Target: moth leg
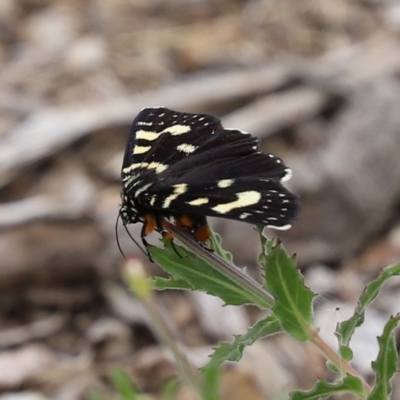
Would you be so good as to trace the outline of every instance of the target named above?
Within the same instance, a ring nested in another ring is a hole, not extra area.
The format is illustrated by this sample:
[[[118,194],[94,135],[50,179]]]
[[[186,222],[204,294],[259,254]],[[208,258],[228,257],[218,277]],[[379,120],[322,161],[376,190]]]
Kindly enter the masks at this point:
[[[148,257],[151,262],[154,262],[148,250],[148,243],[145,237],[151,233],[156,229],[156,218],[154,214],[150,213],[147,213],[140,217],[142,218],[143,223],[141,231],[141,238],[142,242],[146,249]]]
[[[171,245],[174,251],[179,258],[182,258],[181,254],[178,251],[175,245],[174,238],[173,234],[171,232],[165,231],[162,233],[162,237],[166,239],[169,239],[171,243]]]
[[[165,223],[164,225],[165,218],[161,216],[156,216],[157,229],[161,234],[164,239],[166,239],[170,240],[172,248],[179,258],[183,258],[182,257],[177,250],[177,249],[174,242],[174,237],[173,233],[169,231],[165,228]]]

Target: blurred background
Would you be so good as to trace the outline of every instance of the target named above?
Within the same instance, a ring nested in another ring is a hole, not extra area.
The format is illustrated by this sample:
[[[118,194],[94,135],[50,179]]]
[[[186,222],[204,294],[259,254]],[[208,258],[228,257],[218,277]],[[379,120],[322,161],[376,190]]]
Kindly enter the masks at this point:
[[[175,369],[169,355],[154,336],[153,326],[139,304],[127,291],[120,277],[122,259],[115,242],[115,223],[120,202],[120,170],[130,124],[142,107],[163,105],[181,111],[218,114],[225,126],[246,130],[262,139],[262,149],[282,157],[294,174],[287,186],[301,197],[302,213],[290,232],[268,231],[268,236],[281,238],[287,250],[296,254],[309,286],[320,295],[316,304],[316,321],[327,341],[336,344],[331,332],[338,321],[349,316],[365,284],[384,267],[400,260],[400,1],[369,0],[90,0],[1,0],[0,5],[0,400],[70,400],[87,398],[88,388],[97,387],[112,396],[108,376],[116,367],[124,368],[140,390],[156,399]],[[294,388],[309,388],[317,377],[330,377],[317,350],[280,335],[250,347],[239,364],[225,366],[221,380],[222,399],[274,399]],[[196,293],[157,293],[158,298],[190,361],[197,367],[204,365],[212,348],[219,340],[231,340],[233,334],[241,333],[260,316],[252,309],[222,307],[218,299]],[[400,282],[393,279],[368,314],[365,328],[358,330],[354,365],[369,379],[371,360],[377,355],[376,339],[389,315],[399,312]],[[250,225],[219,219],[211,223],[224,239],[224,247],[234,253],[236,264],[245,267],[257,279],[261,276],[256,264],[260,244]],[[141,258],[149,274],[161,273],[156,265],[148,263],[120,226],[119,235],[124,254]],[[395,396],[400,396],[398,376],[395,380]],[[140,225],[130,230],[138,239]]]

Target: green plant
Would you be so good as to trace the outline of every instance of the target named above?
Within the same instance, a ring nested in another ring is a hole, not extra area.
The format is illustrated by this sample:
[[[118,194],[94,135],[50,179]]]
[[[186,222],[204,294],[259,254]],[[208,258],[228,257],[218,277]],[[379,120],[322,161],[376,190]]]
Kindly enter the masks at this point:
[[[322,399],[339,392],[351,392],[361,399],[376,400],[388,399],[391,392],[390,382],[396,371],[397,363],[397,353],[394,336],[394,331],[400,320],[400,314],[391,317],[378,340],[379,352],[377,359],[371,365],[376,378],[374,386],[370,387],[350,364],[352,353],[349,343],[355,329],[363,323],[365,310],[377,296],[382,286],[390,277],[400,274],[400,264],[384,269],[378,277],[365,288],[352,317],[348,320],[338,324],[336,331],[340,347],[339,352],[335,352],[323,341],[314,325],[313,302],[315,294],[304,285],[303,277],[296,267],[295,257],[288,256],[279,242],[268,242],[259,229],[262,250],[259,261],[264,273],[263,285],[254,281],[243,271],[231,264],[232,256],[223,250],[219,236],[214,234],[212,238],[213,253],[199,246],[190,235],[170,224],[168,228],[185,247],[164,240],[164,248],[149,246],[149,251],[154,261],[170,274],[169,278],[156,277],[150,280],[145,279],[132,268],[132,263],[128,263],[126,276],[130,286],[134,292],[144,303],[156,324],[161,340],[168,344],[175,355],[181,376],[186,383],[191,386],[199,399],[208,400],[216,400],[217,383],[214,377],[220,365],[225,361],[238,361],[241,357],[244,348],[252,344],[257,340],[281,332],[285,332],[301,342],[312,342],[326,358],[328,367],[341,373],[338,379],[332,382],[318,380],[312,389],[306,392],[294,391],[289,398],[293,400]],[[202,371],[203,382],[200,384],[194,372],[182,356],[162,319],[154,307],[151,287],[160,290],[172,289],[189,290],[201,290],[212,295],[220,297],[226,304],[233,305],[250,304],[269,311],[269,315],[252,326],[245,334],[237,335],[231,343],[220,343],[212,355],[209,363]]]

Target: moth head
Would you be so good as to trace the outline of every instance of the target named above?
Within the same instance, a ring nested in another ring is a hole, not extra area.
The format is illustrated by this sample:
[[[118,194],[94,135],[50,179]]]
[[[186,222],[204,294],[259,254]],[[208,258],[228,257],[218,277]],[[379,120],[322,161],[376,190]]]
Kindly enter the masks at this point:
[[[139,213],[133,201],[123,193],[121,194],[122,202],[122,203],[119,210],[119,214],[123,223],[124,227],[128,224],[133,224],[139,222]]]

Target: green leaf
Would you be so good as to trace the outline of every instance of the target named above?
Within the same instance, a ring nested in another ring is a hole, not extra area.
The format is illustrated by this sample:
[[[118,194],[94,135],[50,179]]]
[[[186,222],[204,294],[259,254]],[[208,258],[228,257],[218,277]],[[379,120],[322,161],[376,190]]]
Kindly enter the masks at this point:
[[[375,385],[367,400],[376,400],[389,399],[389,396],[392,390],[390,381],[396,372],[397,368],[398,357],[395,340],[394,333],[395,328],[397,327],[400,320],[400,313],[395,316],[390,318],[390,319],[386,324],[382,336],[378,337],[379,349],[377,360],[372,363],[372,368],[376,376]]]
[[[89,388],[89,389],[86,394],[85,399],[90,400],[109,400],[109,398],[104,395],[105,394],[101,392],[100,389],[96,388]]]
[[[164,249],[153,246],[148,246],[148,249],[154,261],[156,262],[173,277],[175,283],[184,280],[191,288],[202,291],[221,298],[227,304],[231,305],[254,304],[260,304],[260,299],[252,291],[239,284],[194,255],[194,254],[183,247],[175,244],[172,247],[171,240],[163,240],[164,244]],[[179,286],[184,286],[180,282]]]
[[[400,264],[399,264],[383,269],[377,279],[369,283],[364,290],[358,301],[356,308],[352,317],[347,320],[340,323],[337,327],[335,333],[339,340],[340,349],[340,353],[345,360],[350,360],[348,357],[348,350],[350,350],[348,346],[355,329],[361,325],[364,321],[366,308],[374,301],[385,282],[391,277],[396,275],[400,275]]]
[[[180,384],[178,380],[176,378],[172,378],[165,383],[162,388],[162,399],[165,400],[176,400],[177,398],[177,394],[180,388]]]
[[[218,394],[220,381],[220,370],[216,367],[209,367],[211,368],[206,368],[202,370],[202,375],[201,373],[202,381],[202,400],[219,400],[220,398]]]
[[[152,287],[156,290],[171,290],[169,289],[178,290],[193,290],[193,287],[183,279],[176,279],[172,277],[167,278],[159,277],[153,277],[155,278],[150,278],[150,283],[151,281]]]
[[[222,342],[215,350],[208,365],[204,369],[219,367],[224,361],[230,361],[235,362],[240,360],[242,356],[244,348],[251,345],[256,341],[261,338],[282,332],[282,329],[279,320],[273,316],[268,317],[259,321],[248,330],[246,334],[240,335],[234,335],[234,342]]]
[[[313,315],[312,302],[315,294],[304,285],[304,278],[300,272],[296,267],[294,258],[289,257],[279,244],[273,247],[267,242],[264,236],[260,234],[264,252],[260,255],[259,260],[265,272],[265,286],[275,299],[275,304],[273,308],[274,313],[279,320],[283,329],[298,340],[305,341],[310,338],[310,328],[313,323]]]
[[[218,233],[211,231],[211,235],[210,240],[211,246],[210,246],[215,252],[217,254],[222,258],[228,262],[233,262],[233,257],[231,253],[227,251],[222,248],[222,239],[220,235]]]
[[[111,372],[110,377],[113,385],[123,400],[137,400],[140,398],[138,393],[131,381],[128,375],[121,369],[118,369]]]
[[[336,393],[345,392],[351,392],[361,397],[365,396],[364,395],[363,385],[360,379],[350,375],[348,375],[341,380],[341,381],[333,383],[328,382],[323,380],[319,380],[316,384],[311,390],[306,392],[300,391],[296,391],[291,393],[290,400],[314,400],[323,399],[327,397]]]

